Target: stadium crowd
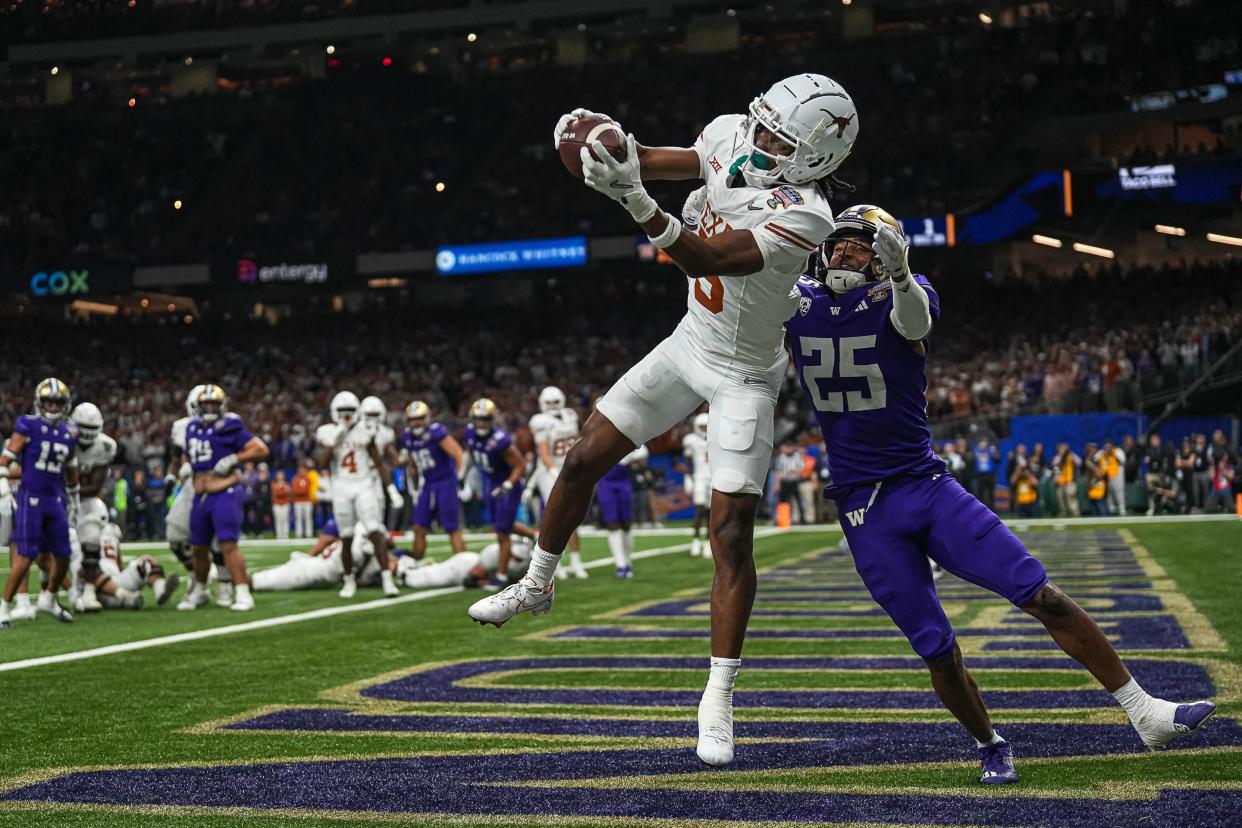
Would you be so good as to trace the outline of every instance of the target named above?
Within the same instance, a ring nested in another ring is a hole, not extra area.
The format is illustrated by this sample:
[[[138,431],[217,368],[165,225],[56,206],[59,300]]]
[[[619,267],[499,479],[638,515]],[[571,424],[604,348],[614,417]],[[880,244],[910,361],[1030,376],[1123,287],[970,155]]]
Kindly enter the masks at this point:
[[[155,83],[146,92],[82,80],[73,102],[55,108],[7,112],[0,129],[7,159],[3,181],[7,197],[0,209],[0,271],[31,272],[70,255],[97,264],[129,265],[210,260],[213,256],[272,251],[287,257],[425,248],[442,243],[579,233],[631,233],[633,227],[605,199],[585,197],[579,186],[559,170],[547,134],[560,111],[582,104],[606,110],[648,144],[688,144],[714,114],[739,111],[776,76],[822,62],[823,33],[801,23],[745,32],[736,52],[688,54],[679,40],[655,36],[620,48],[601,38],[585,66],[556,65],[553,48],[507,56],[468,49],[355,68],[348,57],[324,79],[229,80],[214,94],[172,99]],[[1060,4],[1014,28],[929,21],[914,31],[889,26],[867,40],[834,42],[831,72],[858,102],[864,136],[839,174],[867,198],[899,215],[930,215],[967,207],[1024,171],[1045,164],[1123,164],[1129,156],[1162,157],[1184,151],[1237,152],[1237,135],[1222,128],[1212,147],[1150,147],[1143,137],[1111,158],[1085,140],[1021,143],[1033,124],[1050,117],[1123,109],[1127,95],[1218,80],[1239,59],[1237,40],[1220,36],[1213,21],[1228,10],[1212,3],[1185,10],[1168,7],[1118,23],[1109,11]],[[38,27],[80,14],[105,16],[112,4],[56,3],[52,14],[35,16]],[[235,4],[170,4],[169,13],[232,9]],[[677,203],[686,191],[668,185],[652,188],[656,197]],[[253,4],[256,15],[285,3]],[[891,56],[877,72],[876,52]],[[531,88],[556,91],[531,97]]]

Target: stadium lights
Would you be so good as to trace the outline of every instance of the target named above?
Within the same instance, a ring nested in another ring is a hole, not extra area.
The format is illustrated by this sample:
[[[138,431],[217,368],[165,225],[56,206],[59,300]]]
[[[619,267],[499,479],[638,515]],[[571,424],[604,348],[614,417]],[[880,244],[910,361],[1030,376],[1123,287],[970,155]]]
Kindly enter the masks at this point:
[[[1172,236],[1184,237],[1187,234],[1185,228],[1169,225],[1157,224],[1154,228],[1155,232]]]
[[[181,199],[176,199],[173,203],[174,209],[178,211],[182,209],[183,203]]]
[[[1236,246],[1242,246],[1242,237],[1238,237],[1215,233],[1207,233],[1206,237],[1208,241]]]
[[[187,56],[184,60],[184,65],[188,67],[193,64],[193,60],[192,56]]]
[[[846,6],[847,6],[851,5],[852,1],[853,0],[841,0],[842,4]],[[772,6],[768,6],[768,10],[771,10]]]
[[[336,45],[328,44],[325,49],[326,54],[330,55],[334,55],[336,51]]]
[[[978,16],[978,20],[985,25],[991,25],[994,19],[985,11],[981,11]]]
[[[132,97],[128,99],[128,107],[132,108],[136,107],[136,102],[137,104],[136,98]]]
[[[735,17],[737,13],[736,10],[737,9],[729,8],[726,11],[726,16],[731,17]]]
[[[1063,247],[1063,243],[1061,240],[1051,237],[1038,234],[1033,235],[1031,240],[1037,244],[1058,249]]]
[[[477,34],[473,32],[467,34],[466,38],[467,42],[472,43],[476,42],[477,38]]]
[[[381,62],[384,67],[390,67],[393,63],[393,59],[389,56],[385,56]]]
[[[59,74],[59,67],[57,66],[53,66],[50,71],[50,75],[55,76]]]
[[[445,191],[447,185],[442,181],[440,181],[435,184],[435,190],[437,193],[441,193]]]
[[[1097,256],[1110,259],[1116,258],[1113,250],[1096,246],[1076,242],[1072,244],[1072,249],[1076,252]]]

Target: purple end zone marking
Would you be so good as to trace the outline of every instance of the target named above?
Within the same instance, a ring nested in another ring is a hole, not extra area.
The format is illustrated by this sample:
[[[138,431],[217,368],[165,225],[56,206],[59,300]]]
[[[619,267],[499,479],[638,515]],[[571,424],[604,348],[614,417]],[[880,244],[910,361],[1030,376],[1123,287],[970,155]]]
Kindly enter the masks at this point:
[[[521,787],[522,781],[647,775],[704,773],[688,748],[361,760],[83,772],[12,790],[2,795],[4,800],[109,804],[376,811],[380,812],[584,816],[621,818],[670,817],[707,823],[723,814],[742,814],[755,821],[911,823],[929,825],[1062,826],[1078,828],[1147,824],[1201,828],[1234,824],[1242,806],[1242,791],[1164,791],[1154,802],[1024,798],[1018,803],[993,797],[917,796],[738,791],[700,791]],[[962,779],[975,774],[973,749],[958,727],[949,725],[837,725],[832,740],[740,745],[734,771],[928,761],[961,761]],[[1125,726],[1008,724],[1004,730],[1023,758],[1138,751],[1136,736]],[[1242,730],[1233,720],[1221,720],[1193,738],[1195,746],[1242,744]]]
[[[434,668],[363,689],[363,697],[410,702],[480,702],[498,705],[527,704],[627,705],[638,707],[661,705],[696,705],[700,697],[699,691],[681,690],[574,689],[476,688],[456,686],[460,680],[502,671],[559,668],[606,668],[617,670],[632,668],[702,670],[705,659],[677,657],[561,657],[540,659],[526,658],[467,662]],[[750,658],[736,694],[739,704],[758,707],[804,707],[935,708],[941,705],[933,691],[859,691],[826,689],[821,691],[746,690],[744,675],[755,670],[925,670],[922,660],[912,657],[885,658]],[[1208,698],[1215,690],[1203,666],[1165,660],[1134,660],[1128,665],[1147,691],[1162,698]],[[1103,689],[1051,691],[1021,690],[988,690],[984,681],[984,698],[991,708],[1029,708],[1106,707],[1115,703]],[[986,656],[967,660],[972,667],[1024,670],[1059,669],[1082,670],[1072,659]]]

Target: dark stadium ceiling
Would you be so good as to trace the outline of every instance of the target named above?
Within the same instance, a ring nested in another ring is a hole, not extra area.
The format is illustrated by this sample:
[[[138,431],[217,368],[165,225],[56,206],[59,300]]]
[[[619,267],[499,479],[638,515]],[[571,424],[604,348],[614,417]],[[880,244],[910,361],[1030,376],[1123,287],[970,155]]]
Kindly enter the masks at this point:
[[[737,0],[593,0],[589,4],[562,0],[522,0],[449,8],[440,0],[424,3],[387,0],[379,5],[386,13],[368,14],[368,3],[343,3],[341,16],[315,20],[275,21],[261,11],[223,26],[210,17],[199,23],[191,22],[195,6],[210,10],[215,3],[176,4],[179,16],[171,20],[160,17],[162,5],[137,6],[149,15],[113,28],[84,24],[45,28],[21,19],[9,9],[51,4],[52,0],[18,0],[28,5],[0,6],[0,44],[7,43],[7,61],[12,67],[57,65],[80,66],[121,61],[124,65],[147,64],[165,59],[179,61],[186,56],[267,56],[305,46],[371,44],[380,49],[401,45],[463,44],[468,34],[476,34],[475,48],[496,50],[579,31],[592,40],[649,37],[655,32],[684,34],[688,27],[718,16],[735,18],[742,35],[785,27],[800,29],[829,22],[832,32],[841,32],[847,17],[857,20],[859,32],[955,24],[978,25],[982,15],[1002,26],[1030,16],[1097,10],[1117,13],[1116,4],[1102,0],[1079,2],[1031,2],[916,0]],[[87,4],[61,1],[51,6],[52,18],[66,8],[87,8]]]

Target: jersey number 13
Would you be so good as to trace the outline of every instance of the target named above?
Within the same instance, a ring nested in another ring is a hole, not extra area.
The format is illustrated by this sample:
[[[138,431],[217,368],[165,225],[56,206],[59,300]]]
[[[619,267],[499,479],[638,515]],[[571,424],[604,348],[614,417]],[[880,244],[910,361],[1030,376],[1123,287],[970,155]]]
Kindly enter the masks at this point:
[[[854,412],[883,409],[886,405],[887,392],[884,377],[878,364],[856,364],[856,355],[861,351],[875,347],[876,335],[839,338],[799,337],[799,345],[802,357],[812,357],[817,353],[822,355],[818,364],[804,364],[802,371],[803,379],[817,410],[834,413]],[[858,390],[821,392],[818,380],[835,378],[863,378],[866,382],[866,392]]]

